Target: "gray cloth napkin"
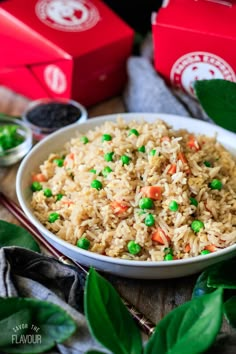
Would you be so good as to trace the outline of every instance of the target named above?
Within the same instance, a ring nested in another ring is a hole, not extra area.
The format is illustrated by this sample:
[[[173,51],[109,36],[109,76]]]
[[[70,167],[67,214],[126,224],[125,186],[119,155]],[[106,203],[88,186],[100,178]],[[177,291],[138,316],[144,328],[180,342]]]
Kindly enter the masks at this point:
[[[154,68],[152,63],[153,57],[153,47],[151,34],[145,40],[141,48],[141,55],[138,57],[130,57],[127,64],[128,78],[128,83],[124,93],[124,100],[126,108],[129,112],[163,113],[194,117],[214,123],[213,122],[202,109],[196,99],[185,93],[179,90],[176,90],[168,86]]]
[[[63,308],[75,321],[78,328],[75,334],[62,344],[58,344],[54,351],[46,352],[51,354],[55,353],[68,354],[83,354],[92,349],[101,349],[101,347],[91,336],[89,332],[85,317],[82,312],[84,277],[76,268],[62,264],[55,259],[29,250],[17,247],[5,247],[0,250],[0,297],[14,297],[18,296],[35,298],[53,303]],[[103,352],[108,353],[103,349]]]

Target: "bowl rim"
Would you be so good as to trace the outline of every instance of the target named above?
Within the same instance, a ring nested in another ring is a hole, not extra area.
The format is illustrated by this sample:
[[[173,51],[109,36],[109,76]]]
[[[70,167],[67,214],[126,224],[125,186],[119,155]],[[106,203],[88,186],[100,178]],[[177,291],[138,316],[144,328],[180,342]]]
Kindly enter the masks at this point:
[[[31,158],[41,147],[43,145],[47,144],[52,138],[60,136],[66,131],[71,130],[75,133],[75,127],[73,123],[51,134],[34,146],[30,153],[24,158],[19,167],[16,178],[16,191],[19,202],[23,210],[29,219],[34,221],[32,222],[44,237],[44,233],[50,239],[64,247],[72,251],[87,257],[88,258],[108,263],[111,263],[118,266],[130,266],[151,268],[160,267],[168,268],[169,267],[179,267],[190,264],[202,262],[236,251],[236,243],[223,249],[219,250],[216,252],[205,255],[200,255],[184,259],[174,260],[170,262],[164,261],[149,261],[129,260],[102,255],[91,251],[84,250],[62,239],[55,235],[42,225],[25,202],[25,199],[21,190],[21,179],[26,166]],[[220,127],[198,119],[170,114],[158,113],[133,112],[131,113],[118,113],[99,116],[86,121],[77,126],[78,131],[82,127],[88,126],[88,129],[93,129],[94,126],[90,127],[91,123],[96,122],[101,124],[106,121],[116,121],[118,117],[127,118],[139,119],[147,117],[151,117],[163,120],[168,124],[172,125],[169,120],[175,120],[173,119],[183,120],[183,123],[192,123],[194,119],[196,125],[205,127],[207,132],[208,132],[207,128],[212,130],[212,126],[216,132],[228,136],[230,141],[235,141],[236,135],[232,132]],[[186,129],[189,129],[190,125],[187,124]]]

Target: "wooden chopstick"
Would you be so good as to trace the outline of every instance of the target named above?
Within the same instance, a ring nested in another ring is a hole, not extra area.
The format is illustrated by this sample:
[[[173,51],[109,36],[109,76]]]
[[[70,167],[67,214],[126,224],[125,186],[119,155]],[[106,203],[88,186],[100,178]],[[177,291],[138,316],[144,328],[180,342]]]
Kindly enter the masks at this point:
[[[0,191],[0,202],[24,227],[26,229],[45,247],[46,250],[58,260],[65,264],[73,265],[79,268],[83,273],[87,274],[88,272],[86,268],[76,261],[69,258],[59,251],[48,242],[39,232],[35,226],[31,223],[22,210],[17,204],[6,196]],[[151,335],[155,329],[155,325],[149,320],[139,311],[125,299],[122,296],[121,298],[123,302],[134,319],[139,326],[147,335]]]

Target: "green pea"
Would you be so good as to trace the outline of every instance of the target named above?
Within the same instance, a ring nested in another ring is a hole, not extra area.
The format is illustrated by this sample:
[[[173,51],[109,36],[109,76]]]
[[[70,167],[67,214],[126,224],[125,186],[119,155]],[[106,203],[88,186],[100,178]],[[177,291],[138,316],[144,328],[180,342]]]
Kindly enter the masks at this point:
[[[98,180],[93,180],[91,183],[91,187],[97,189],[98,190],[102,189],[102,183]]]
[[[56,197],[56,201],[58,201],[62,199],[63,198],[63,194],[62,193],[58,193]]]
[[[156,152],[156,150],[154,149],[152,149],[149,154],[151,156],[155,156]]]
[[[154,208],[154,204],[152,200],[153,199],[147,198],[142,198],[141,200],[140,198],[139,205],[140,209],[150,209]]]
[[[203,162],[206,167],[212,167],[211,163],[209,161],[205,161]]]
[[[176,212],[178,210],[179,206],[177,202],[173,200],[173,201],[170,202],[169,207],[170,210]]]
[[[54,212],[50,214],[49,213],[48,220],[50,223],[54,223],[55,221],[59,219],[59,217],[60,217],[58,213]]]
[[[31,185],[31,189],[33,192],[42,190],[42,186],[38,181],[34,181]]]
[[[110,153],[106,153],[104,156],[104,160],[108,162],[112,161],[113,159],[114,152],[108,152]]]
[[[54,159],[53,162],[59,167],[63,167],[64,163],[64,160],[62,159]]]
[[[222,186],[222,182],[221,181],[217,179],[213,179],[210,183],[209,185],[211,189],[216,190],[221,190],[223,185]]]
[[[164,257],[165,262],[166,261],[170,261],[174,259],[173,255],[169,253],[170,254],[166,254]]]
[[[107,141],[111,141],[112,140],[112,136],[108,134],[103,134],[102,138],[102,142]]]
[[[121,158],[122,164],[124,165],[128,165],[130,162],[131,158],[130,157],[126,155],[122,155]]]
[[[76,246],[77,244],[77,247],[87,250],[88,250],[90,246],[90,241],[85,237],[83,237],[78,240]]]
[[[92,169],[88,172],[95,174],[96,174],[96,170],[94,169]]]
[[[191,197],[190,198],[190,204],[196,206],[197,207],[198,206],[198,202],[195,198]]]
[[[86,136],[82,136],[80,139],[80,140],[83,144],[87,144],[89,141],[89,140]]]
[[[102,175],[105,177],[107,177],[109,173],[113,172],[112,171],[112,169],[108,166],[106,166],[102,171]]]
[[[138,254],[141,250],[141,246],[139,244],[132,240],[131,242],[130,240],[127,246],[129,253],[134,255]]]
[[[130,135],[134,135],[139,136],[139,132],[135,129],[130,129],[129,134]]]
[[[153,215],[152,214],[148,214],[146,217],[144,223],[145,221],[145,225],[150,227],[154,225],[155,223],[155,219]]]
[[[204,223],[202,221],[198,220],[194,220],[191,224],[191,226],[192,230],[196,233],[199,232],[203,227],[204,229]]]
[[[201,253],[201,255],[206,255],[210,253],[212,253],[208,250],[202,250]]]
[[[52,193],[51,189],[47,188],[45,189],[44,190],[44,196],[49,197],[53,196],[52,195]]]
[[[139,152],[145,153],[146,149],[144,145],[140,147],[137,149]]]

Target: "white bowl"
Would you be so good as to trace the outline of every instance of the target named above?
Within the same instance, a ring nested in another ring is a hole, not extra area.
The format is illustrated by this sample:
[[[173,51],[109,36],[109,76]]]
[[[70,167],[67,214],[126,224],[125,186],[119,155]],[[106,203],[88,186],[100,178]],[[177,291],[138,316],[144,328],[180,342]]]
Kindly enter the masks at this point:
[[[43,226],[34,215],[30,203],[32,193],[29,187],[31,184],[31,175],[32,171],[37,170],[39,165],[46,159],[51,151],[59,152],[67,141],[75,135],[76,130],[84,134],[88,130],[96,127],[109,120],[116,120],[118,115],[114,114],[91,119],[80,125],[70,125],[52,134],[36,145],[27,156],[23,160],[18,171],[16,183],[16,189],[19,202],[22,208],[27,216],[45,238],[48,241],[56,248],[67,256],[87,266],[92,266],[99,270],[121,276],[130,278],[151,279],[172,278],[190,275],[196,273],[213,264],[232,257],[236,255],[236,244],[214,253],[181,260],[174,260],[170,262],[162,261],[155,262],[151,261],[135,261],[109,257],[81,249],[59,238]],[[217,126],[195,119],[182,117],[173,115],[161,114],[130,113],[124,114],[120,114],[126,121],[144,119],[149,122],[153,122],[157,119],[161,119],[172,125],[174,129],[185,129],[195,133],[202,133],[211,136],[217,134],[218,141],[222,144],[236,156],[236,135]]]

